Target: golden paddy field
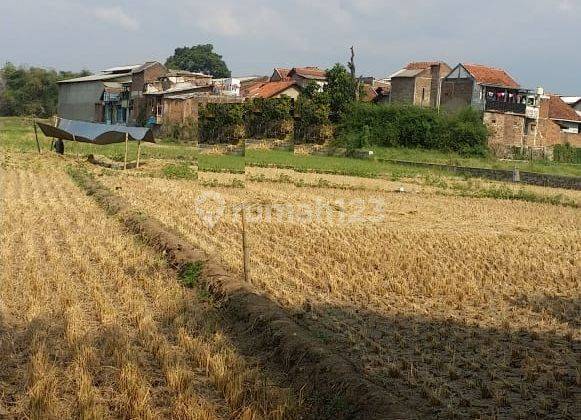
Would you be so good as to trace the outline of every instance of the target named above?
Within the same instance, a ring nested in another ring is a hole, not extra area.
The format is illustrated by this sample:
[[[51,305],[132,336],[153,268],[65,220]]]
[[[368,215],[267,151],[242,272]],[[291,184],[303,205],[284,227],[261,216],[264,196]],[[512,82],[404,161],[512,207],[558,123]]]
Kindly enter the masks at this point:
[[[466,197],[440,193],[439,188],[413,180],[398,182],[371,180],[354,186],[353,179],[337,177],[322,183],[318,174],[309,182],[293,182],[293,174],[268,173],[262,176],[247,176],[245,188],[205,187],[190,181],[170,181],[158,178],[140,179],[129,176],[104,176],[99,179],[148,214],[177,229],[194,244],[212,254],[237,275],[242,277],[242,229],[238,210],[243,202],[247,204],[251,281],[256,288],[279,303],[316,336],[349,359],[367,377],[425,416],[526,418],[535,417],[573,418],[579,412],[581,335],[581,213],[578,208],[528,202]],[[203,204],[205,213],[221,216],[213,227],[201,221],[198,205]],[[200,194],[209,191],[222,198],[199,200]],[[535,194],[555,194],[554,190],[536,187]],[[324,217],[314,217],[311,210],[322,206]],[[563,191],[572,201],[580,198],[577,192]],[[379,214],[375,205],[378,201],[384,204]],[[287,217],[289,205],[296,217]],[[405,192],[396,192],[403,184]]]

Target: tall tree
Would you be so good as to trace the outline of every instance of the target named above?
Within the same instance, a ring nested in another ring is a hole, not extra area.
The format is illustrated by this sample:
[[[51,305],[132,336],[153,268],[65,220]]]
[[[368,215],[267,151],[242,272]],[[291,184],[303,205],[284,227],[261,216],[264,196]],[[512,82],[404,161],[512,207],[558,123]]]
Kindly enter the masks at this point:
[[[343,65],[337,63],[332,68],[327,70],[327,83],[324,87],[324,91],[328,94],[330,102],[331,114],[331,120],[335,122],[339,121],[339,120],[350,104],[356,100],[357,92],[357,81],[353,79],[351,75]]]
[[[197,45],[189,47],[176,48],[173,55],[166,60],[166,66],[171,69],[184,70],[194,72],[200,72],[211,75],[217,78],[226,78],[231,76],[231,73],[223,59],[222,56],[213,51],[213,44],[205,44],[203,45]]]

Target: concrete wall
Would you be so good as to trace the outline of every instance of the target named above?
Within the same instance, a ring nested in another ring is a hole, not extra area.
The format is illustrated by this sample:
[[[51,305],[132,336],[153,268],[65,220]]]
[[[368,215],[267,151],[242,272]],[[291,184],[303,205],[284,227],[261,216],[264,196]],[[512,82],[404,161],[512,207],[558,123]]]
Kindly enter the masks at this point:
[[[499,181],[516,182],[523,184],[534,185],[556,188],[560,188],[576,190],[581,190],[581,177],[563,176],[529,172],[518,171],[518,175],[519,181],[515,181],[515,171],[511,170],[495,169],[455,166],[451,165],[417,162],[383,159],[378,160],[402,165],[406,165],[448,171],[453,173],[472,177],[490,179]]]
[[[95,105],[101,101],[101,97],[104,91],[104,87],[103,82],[99,81],[93,82],[65,83],[59,84],[58,115],[62,118],[82,121],[95,122]]]

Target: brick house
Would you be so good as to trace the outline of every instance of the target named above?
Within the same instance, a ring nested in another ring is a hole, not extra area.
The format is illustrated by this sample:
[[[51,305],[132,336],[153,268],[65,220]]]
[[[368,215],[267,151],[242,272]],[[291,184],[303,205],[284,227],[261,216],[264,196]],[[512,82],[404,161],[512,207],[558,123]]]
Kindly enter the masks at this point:
[[[217,95],[209,93],[182,93],[178,94],[169,94],[165,95],[161,98],[163,110],[160,123],[166,125],[187,123],[191,121],[197,121],[200,107],[204,107],[209,103],[241,103],[245,100],[239,96]]]
[[[147,110],[147,101],[144,95],[146,89],[146,85],[151,82],[156,81],[168,74],[168,69],[160,63],[155,61],[153,62],[147,62],[140,66],[132,70],[132,78],[130,92],[131,107],[128,119],[128,125],[142,125],[146,120],[148,111]]]
[[[557,95],[548,95],[541,101],[541,110],[539,122],[539,131],[538,135],[542,146],[552,146],[556,144],[561,144],[568,143],[576,147],[581,147],[581,116],[570,106],[566,103]]]
[[[503,69],[474,64],[464,64],[460,63],[442,79],[440,107],[445,110],[454,111],[469,107],[483,111],[492,108],[498,111],[508,110],[506,111],[522,110],[521,102],[523,96],[518,83]]]
[[[314,82],[322,88],[326,83],[327,78],[326,75],[326,70],[321,69],[317,67],[295,67],[290,70],[287,75],[287,78],[296,82],[301,88],[305,88],[309,83]]]
[[[568,105],[562,99],[555,95],[545,95],[540,88],[535,95],[534,102],[529,100],[526,114],[512,112],[484,111],[484,122],[489,127],[490,135],[489,143],[492,149],[499,155],[504,155],[513,147],[525,148],[541,151],[543,155],[550,155],[549,149],[555,145],[568,143],[576,147],[581,147],[581,117]]]
[[[408,64],[403,68],[389,77],[391,87],[390,96],[390,102],[412,104],[417,106],[432,107],[436,108],[439,104],[441,80],[452,70],[445,62],[413,62]]]
[[[568,105],[574,109],[579,116],[581,116],[581,97],[577,96],[576,97],[568,96],[561,96],[561,99]]]

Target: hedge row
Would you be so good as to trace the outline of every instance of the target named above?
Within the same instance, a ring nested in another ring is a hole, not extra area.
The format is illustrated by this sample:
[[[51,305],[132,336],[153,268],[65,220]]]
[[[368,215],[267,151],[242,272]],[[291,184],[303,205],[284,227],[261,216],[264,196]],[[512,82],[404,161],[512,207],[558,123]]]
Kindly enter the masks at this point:
[[[553,153],[553,159],[557,162],[566,163],[581,164],[581,148],[574,147],[569,144],[565,144],[563,145],[558,145],[554,146]]]
[[[365,103],[355,103],[343,116],[338,126],[337,133],[337,141],[348,147],[359,148],[373,146],[422,148],[456,152],[466,155],[486,155],[487,149],[488,131],[482,120],[480,113],[471,109],[466,109],[456,114],[438,113],[435,109],[398,105],[377,105]]]
[[[292,100],[288,98],[277,98],[275,99],[256,99],[248,101],[243,104],[221,103],[210,103],[199,110],[199,140],[206,143],[233,143],[245,137],[258,138],[283,138],[291,134],[294,128],[292,110]]]

